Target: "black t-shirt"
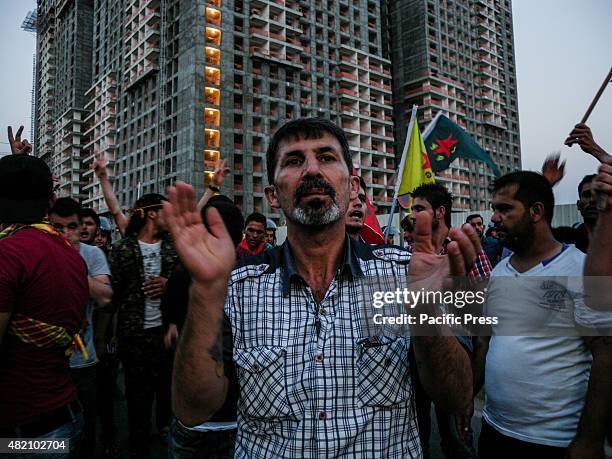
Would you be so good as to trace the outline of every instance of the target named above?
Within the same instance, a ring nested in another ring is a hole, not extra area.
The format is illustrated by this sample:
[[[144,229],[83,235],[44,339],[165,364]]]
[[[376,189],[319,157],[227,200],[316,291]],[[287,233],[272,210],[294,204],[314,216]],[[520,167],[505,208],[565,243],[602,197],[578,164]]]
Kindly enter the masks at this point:
[[[171,322],[176,324],[180,335],[185,321],[189,299],[189,289],[191,282],[189,274],[183,266],[179,264],[171,278],[167,282],[166,289],[161,302],[162,319],[165,330]],[[237,421],[237,402],[239,395],[239,387],[235,365],[233,361],[233,339],[230,319],[224,313],[223,324],[223,360],[226,377],[229,381],[228,392],[224,403],[218,412],[211,418],[209,422],[224,422]]]

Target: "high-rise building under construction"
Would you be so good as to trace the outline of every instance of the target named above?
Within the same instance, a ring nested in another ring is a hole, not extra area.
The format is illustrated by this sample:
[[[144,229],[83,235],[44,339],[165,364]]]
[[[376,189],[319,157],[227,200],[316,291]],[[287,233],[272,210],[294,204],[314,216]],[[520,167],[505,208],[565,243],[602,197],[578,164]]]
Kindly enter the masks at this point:
[[[388,24],[391,59],[393,66],[393,98],[396,140],[398,145],[403,145],[412,106],[418,105],[418,118],[422,131],[440,110],[468,131],[483,149],[489,152],[503,173],[521,168],[516,75],[511,6],[510,0],[388,0]],[[436,180],[445,184],[453,192],[455,210],[474,210],[487,209],[490,204],[489,185],[493,177],[492,171],[483,163],[458,158],[449,169],[437,174]]]
[[[226,158],[232,172],[221,189],[247,212],[258,210],[279,218],[266,203],[263,187],[267,186],[265,152],[272,132],[289,119],[307,116],[327,117],[345,129],[355,165],[370,187],[369,194],[383,212],[394,193],[390,185],[404,140],[408,113],[413,103],[418,103],[421,126],[441,109],[467,128],[505,170],[520,167],[518,125],[509,1],[353,0],[37,0],[36,153],[48,160],[59,180],[60,194],[76,196],[103,213],[107,208],[90,165],[95,154],[105,155],[114,176],[114,187],[122,206],[129,207],[141,194],[163,190],[177,180],[187,181],[202,192],[218,158]],[[457,208],[480,208],[488,203],[485,187],[490,177],[484,166],[459,160],[452,169],[440,175],[455,192]]]
[[[103,212],[106,208],[94,173],[87,169],[95,154],[103,154],[114,171],[115,190],[122,204],[127,207],[142,193],[161,190],[178,179],[194,184],[200,193],[216,159],[227,158],[232,172],[221,191],[233,197],[245,212],[259,210],[275,216],[265,201],[263,188],[267,185],[265,153],[271,133],[287,120],[312,115],[330,118],[346,130],[354,162],[368,183],[372,184],[371,194],[383,206],[388,204],[387,184],[396,168],[392,119],[390,62],[386,57],[380,17],[384,17],[379,1],[284,0],[93,0],[89,84],[82,94],[87,102],[75,108],[84,121],[83,138],[79,137],[80,153],[79,182],[75,182],[88,204]],[[59,160],[64,140],[70,140],[55,129],[45,130],[44,100],[38,105],[40,152]],[[84,0],[39,0],[39,24],[54,21],[61,3],[77,6]],[[56,71],[51,73],[55,90],[65,85],[66,74]],[[56,123],[61,115],[57,109],[51,110],[49,120]],[[39,52],[56,56],[43,48],[41,34]],[[39,34],[50,30],[57,35],[57,29],[39,28]],[[39,78],[41,94],[44,81]]]

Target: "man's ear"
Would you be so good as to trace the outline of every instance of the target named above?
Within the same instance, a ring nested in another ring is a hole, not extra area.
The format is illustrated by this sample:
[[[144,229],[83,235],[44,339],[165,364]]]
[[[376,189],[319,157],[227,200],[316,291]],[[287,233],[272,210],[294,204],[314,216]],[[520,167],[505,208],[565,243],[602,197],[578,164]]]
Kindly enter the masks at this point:
[[[532,222],[536,223],[544,219],[545,217],[544,205],[540,202],[536,202],[529,208],[529,212],[531,216]]]
[[[350,178],[350,182],[351,192],[359,193],[360,183],[359,177],[357,176],[351,176]]]
[[[280,209],[280,206],[277,195],[276,188],[274,185],[269,185],[265,187],[264,192],[267,200],[270,206],[275,209]]]
[[[434,215],[435,219],[439,220],[440,221],[445,221],[445,218],[446,210],[445,206],[440,206],[435,210]]]

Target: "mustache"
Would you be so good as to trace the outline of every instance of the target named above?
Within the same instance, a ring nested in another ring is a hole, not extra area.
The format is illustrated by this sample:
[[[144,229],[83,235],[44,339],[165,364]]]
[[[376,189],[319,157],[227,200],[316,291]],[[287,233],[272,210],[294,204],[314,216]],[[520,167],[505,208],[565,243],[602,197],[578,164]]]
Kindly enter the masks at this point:
[[[318,189],[322,190],[323,194],[327,194],[335,201],[336,194],[335,190],[331,186],[331,185],[324,180],[319,178],[320,179],[308,179],[301,182],[298,186],[295,193],[295,203],[297,204],[303,196],[309,193],[314,189]]]

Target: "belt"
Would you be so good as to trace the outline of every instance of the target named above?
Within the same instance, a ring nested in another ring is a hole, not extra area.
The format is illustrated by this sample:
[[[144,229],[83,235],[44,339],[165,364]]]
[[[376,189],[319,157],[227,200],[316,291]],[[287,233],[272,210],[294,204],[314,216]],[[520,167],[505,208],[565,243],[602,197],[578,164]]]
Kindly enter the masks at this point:
[[[20,438],[37,438],[55,430],[67,423],[73,421],[82,410],[81,404],[77,399],[68,404],[56,409],[36,420],[15,428],[15,437]]]

